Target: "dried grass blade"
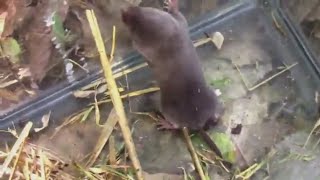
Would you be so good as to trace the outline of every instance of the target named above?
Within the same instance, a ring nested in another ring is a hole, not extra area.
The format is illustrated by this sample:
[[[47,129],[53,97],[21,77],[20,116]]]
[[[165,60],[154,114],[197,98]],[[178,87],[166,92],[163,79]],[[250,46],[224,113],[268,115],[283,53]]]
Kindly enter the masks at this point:
[[[97,21],[93,11],[91,10],[86,10],[87,19],[88,19],[90,27],[96,43],[100,56],[101,63],[103,67],[104,73],[108,86],[111,96],[112,101],[114,105],[115,110],[119,117],[119,122],[127,148],[129,152],[129,155],[137,174],[136,174],[138,179],[141,180],[143,179],[143,177],[141,165],[136,153],[135,146],[133,142],[127,120],[122,101],[121,100],[120,94],[114,78],[113,77],[111,66],[108,59],[106,55],[105,48],[103,41]]]
[[[15,160],[12,172],[11,173],[9,179],[10,180],[12,179],[15,173],[17,166],[19,160],[23,149],[24,148],[25,140],[24,140],[21,145],[18,153]]]
[[[46,180],[45,166],[44,161],[44,157],[43,152],[41,149],[39,153],[40,159],[40,172],[41,178],[42,180]]]
[[[190,153],[193,160],[195,166],[198,172],[201,179],[202,180],[206,180],[206,177],[203,170],[196,152],[191,140],[191,138],[189,136],[188,130],[185,126],[183,129],[183,134],[185,139]]]
[[[110,165],[116,165],[116,160],[117,162],[116,157],[115,143],[114,136],[110,136],[109,141],[109,157]]]
[[[28,136],[31,129],[33,125],[33,123],[32,122],[28,122],[22,131],[19,137],[13,146],[9,154],[5,160],[5,161],[2,166],[2,169],[0,169],[0,178],[2,178],[5,171],[8,167],[13,158],[16,154],[16,153],[19,149],[20,146],[25,140]]]
[[[99,106],[97,100],[97,96],[96,98],[97,94],[96,93],[94,98],[95,104],[95,116],[96,124],[99,126],[103,126],[101,125],[100,124],[100,119],[101,119]]]
[[[153,87],[151,88],[145,89],[132,92],[122,95],[121,94],[121,99],[132,97],[140,96],[141,95],[154,92],[159,91],[159,88],[157,87]],[[105,103],[111,102],[113,100],[109,99],[104,100],[98,102],[99,105]]]
[[[103,129],[101,133],[97,143],[88,161],[85,166],[88,167],[92,166],[101,152],[103,148],[108,140],[114,128],[118,121],[118,118],[116,113],[114,109],[112,109],[106,122],[103,126]]]

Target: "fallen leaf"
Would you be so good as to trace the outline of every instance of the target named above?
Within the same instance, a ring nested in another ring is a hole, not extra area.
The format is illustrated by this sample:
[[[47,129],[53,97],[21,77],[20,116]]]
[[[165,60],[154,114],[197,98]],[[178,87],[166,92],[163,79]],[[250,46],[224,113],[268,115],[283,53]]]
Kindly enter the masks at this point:
[[[208,132],[208,134],[217,146],[221,153],[222,153],[223,159],[224,159],[229,162],[232,163],[236,161],[236,150],[234,145],[230,138],[225,134],[223,133],[212,132]],[[210,149],[209,148],[206,143],[202,140],[201,136],[197,135],[195,135],[192,137],[192,141],[195,146],[196,147],[202,149],[203,149],[204,146],[206,149]]]
[[[97,94],[101,94],[102,93],[107,92],[108,88],[106,84],[102,85],[101,86],[97,88]],[[119,91],[120,91],[120,90],[119,89]]]
[[[7,16],[5,20],[4,29],[2,34],[1,37],[7,37],[11,35],[15,29],[15,28],[19,26],[18,24],[22,22],[21,20],[25,18],[26,18],[26,14],[29,10],[29,9],[25,7],[25,1],[17,0],[6,0],[6,7],[4,11],[7,12]],[[4,0],[0,0],[2,1]]]
[[[220,50],[223,44],[224,40],[224,36],[219,32],[215,32],[212,37],[212,41],[215,45],[217,48],[218,49]]]
[[[1,39],[0,43],[2,50],[2,56],[8,57],[11,63],[16,64],[20,62],[20,58],[19,55],[21,54],[21,50],[20,46],[17,41],[13,38],[6,38],[2,40]]]
[[[234,163],[236,160],[236,149],[233,143],[230,138],[226,134],[222,133],[213,132],[209,134],[218,147],[223,156],[224,159],[232,163]]]
[[[86,98],[90,96],[91,95],[96,93],[97,95],[100,94],[101,94],[107,91],[107,85],[105,84],[103,85],[99,87],[98,87],[96,91],[94,90],[80,90],[73,92],[73,95],[78,98]],[[120,89],[119,91],[121,91]]]
[[[5,82],[4,82],[0,84],[0,88],[4,88],[12,85],[18,82],[18,80],[13,80]]]
[[[5,22],[6,18],[8,13],[6,12],[2,12],[4,13],[0,14],[0,39],[1,37],[1,36],[4,30]]]
[[[4,89],[0,89],[0,97],[1,97],[8,100],[17,102],[19,101],[19,97],[14,93],[8,90]]]
[[[95,91],[94,90],[90,90],[82,91],[81,90],[73,92],[73,95],[78,98],[86,98],[95,93]]]
[[[34,19],[26,26],[24,30],[25,34],[23,34],[24,40],[24,46],[26,49],[26,58],[29,62],[29,66],[33,77],[36,82],[41,82],[46,75],[50,62],[51,56],[53,51],[53,47],[52,38],[56,37],[55,30],[55,20],[56,15],[59,16],[61,21],[64,22],[69,7],[64,0],[59,0],[57,1],[44,1],[36,6],[33,10],[37,12],[30,18]]]
[[[32,73],[33,78],[37,81],[39,82],[45,77],[46,73],[46,69],[49,63],[52,51],[51,37],[49,33],[45,33],[44,31],[39,33],[35,33],[31,31],[36,31],[36,26],[34,26],[34,30],[29,30],[30,32],[26,37],[24,45],[26,48],[26,57],[29,62],[29,66]]]
[[[41,120],[42,122],[42,127],[40,128],[34,128],[35,133],[36,132],[39,132],[46,128],[47,126],[48,128],[51,112],[51,110],[49,113],[43,116]]]
[[[216,88],[221,88],[221,89],[227,86],[232,82],[230,78],[226,77],[221,78],[223,79],[216,79],[211,81],[210,84],[211,85]]]
[[[31,73],[29,68],[20,68],[18,74],[19,79],[22,79],[26,77],[31,77]]]

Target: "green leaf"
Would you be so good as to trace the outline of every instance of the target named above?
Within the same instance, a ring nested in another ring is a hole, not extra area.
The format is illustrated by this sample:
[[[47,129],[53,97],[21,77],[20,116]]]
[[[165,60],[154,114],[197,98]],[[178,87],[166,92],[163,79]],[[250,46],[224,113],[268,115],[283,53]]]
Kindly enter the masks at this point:
[[[57,38],[58,42],[63,42],[65,38],[65,31],[63,25],[63,23],[61,19],[57,13],[55,13],[53,17],[54,23],[52,27],[52,30],[55,37]]]
[[[222,154],[224,159],[232,163],[234,163],[236,160],[236,149],[233,143],[229,137],[226,134],[222,133],[213,132],[208,135],[211,137],[218,147]]]
[[[2,52],[1,56],[5,56],[8,57],[11,62],[15,64],[19,62],[20,60],[19,55],[21,54],[21,50],[20,46],[16,40],[12,38],[7,38],[5,39],[0,41],[1,47],[2,48]]]
[[[223,77],[225,78],[214,80],[213,79],[210,83],[210,85],[215,87],[216,88],[221,88],[225,87],[231,83],[232,82],[231,79],[230,79],[226,77]]]
[[[198,134],[194,134],[190,136],[192,142],[195,148],[199,148],[203,147],[208,148],[208,146],[206,144],[201,138]]]
[[[226,134],[222,133],[212,132],[207,133],[218,147],[221,153],[222,153],[223,159],[231,163],[234,163],[236,160],[236,149],[233,143],[229,137]],[[204,148],[209,149],[209,148],[206,143],[202,140],[201,136],[197,135],[193,135],[192,138],[191,137],[193,143],[196,148]]]

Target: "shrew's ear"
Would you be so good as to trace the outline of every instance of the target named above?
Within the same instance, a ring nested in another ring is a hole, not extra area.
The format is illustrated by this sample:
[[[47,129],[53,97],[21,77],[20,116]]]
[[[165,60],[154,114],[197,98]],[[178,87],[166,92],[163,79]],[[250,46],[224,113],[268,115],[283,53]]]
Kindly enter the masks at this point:
[[[138,12],[139,11],[138,7],[132,7],[134,6],[130,7],[126,9],[121,9],[121,15],[123,23],[124,23],[128,26],[131,26],[135,24],[137,20]]]

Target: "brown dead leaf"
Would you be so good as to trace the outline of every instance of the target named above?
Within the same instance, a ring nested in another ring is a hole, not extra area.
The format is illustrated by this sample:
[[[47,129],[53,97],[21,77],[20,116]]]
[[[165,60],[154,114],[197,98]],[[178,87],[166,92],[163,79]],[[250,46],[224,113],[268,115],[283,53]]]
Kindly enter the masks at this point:
[[[96,91],[92,90],[83,91],[80,90],[78,91],[73,92],[73,95],[77,98],[87,98],[91,95],[95,93],[95,92]]]
[[[4,12],[0,14],[0,37],[1,37],[4,30],[5,21],[8,13],[6,12]]]
[[[21,22],[21,19],[25,18],[27,13],[29,9],[25,7],[25,1],[21,0],[1,0],[0,9],[0,14],[5,13],[3,12],[7,13],[7,17],[6,15],[4,30],[1,36],[0,37],[6,37],[12,34],[15,29],[17,26],[17,24]]]
[[[49,63],[49,62],[52,52],[53,47],[51,42],[51,38],[50,34],[43,31],[44,32],[38,33],[32,33],[32,32],[26,36],[25,44],[26,50],[26,55],[29,62],[30,69],[32,73],[33,78],[37,81],[41,81],[44,77],[46,74],[46,69]]]
[[[313,21],[320,20],[320,4],[318,1],[318,4],[317,4],[312,8],[310,12],[306,18],[308,21]]]
[[[42,124],[42,127],[38,128],[34,128],[34,130],[35,132],[39,132],[46,128],[47,126],[48,128],[51,112],[51,110],[49,113],[43,116],[41,120]]]
[[[6,81],[1,83],[0,84],[0,88],[4,88],[12,85],[18,82],[19,81],[15,79],[15,80]]]
[[[14,93],[8,90],[4,89],[0,89],[0,97],[1,97],[8,100],[12,101],[17,102],[19,101],[19,97]]]
[[[8,8],[7,3],[8,0],[1,0],[0,3],[0,14],[6,11],[7,11]]]
[[[25,31],[24,38],[24,44],[26,51],[26,57],[29,62],[29,66],[33,76],[34,80],[40,82],[46,75],[53,49],[53,44],[51,40],[53,37],[51,23],[47,24],[50,18],[56,12],[63,22],[64,21],[69,7],[64,0],[48,0],[44,1],[37,6],[33,8],[33,13],[31,16],[32,20],[29,24],[25,26],[24,33]],[[54,8],[58,6],[58,9]]]

